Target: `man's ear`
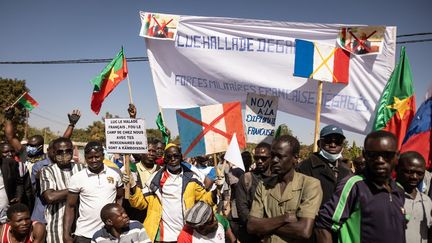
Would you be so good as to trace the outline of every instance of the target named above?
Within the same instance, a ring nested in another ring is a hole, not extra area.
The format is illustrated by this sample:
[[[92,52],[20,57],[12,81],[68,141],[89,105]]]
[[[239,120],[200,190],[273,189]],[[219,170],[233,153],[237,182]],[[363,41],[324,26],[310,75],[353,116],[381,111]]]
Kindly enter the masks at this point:
[[[321,148],[320,143],[321,143],[321,139],[318,139],[317,142],[317,147],[320,149]]]
[[[105,223],[107,225],[112,226],[113,224],[113,223],[111,219],[107,219]]]

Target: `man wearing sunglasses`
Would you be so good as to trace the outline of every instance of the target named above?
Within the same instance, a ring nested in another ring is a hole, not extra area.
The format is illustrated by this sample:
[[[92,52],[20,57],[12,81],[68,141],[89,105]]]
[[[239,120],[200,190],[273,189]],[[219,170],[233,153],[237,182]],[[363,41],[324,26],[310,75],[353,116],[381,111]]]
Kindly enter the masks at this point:
[[[350,169],[341,161],[343,145],[345,138],[343,131],[340,127],[333,125],[328,125],[323,128],[320,133],[320,138],[317,143],[319,148],[319,152],[314,153],[308,158],[300,163],[297,168],[297,171],[306,175],[311,176],[320,180],[321,186],[323,193],[323,199],[320,205],[322,205],[330,199],[336,188],[337,183],[347,176],[351,174]]]
[[[153,242],[176,242],[178,236],[184,225],[184,216],[187,210],[191,208],[197,201],[203,201],[213,206],[217,201],[217,190],[207,192],[197,175],[182,163],[182,156],[179,146],[172,144],[168,144],[164,156],[164,162],[165,166],[151,177],[143,188],[136,187],[136,184],[133,178],[123,175],[123,181],[126,185],[129,181],[131,185],[131,196],[129,199],[130,204],[134,207],[141,210],[147,209],[147,216],[144,222],[144,226],[149,237]],[[223,185],[224,180],[218,179],[215,182],[218,188]]]
[[[271,172],[269,168],[270,163],[271,159],[271,145],[265,142],[261,142],[256,146],[254,150],[254,154],[253,158],[255,162],[255,170],[247,172],[240,177],[238,182],[236,186],[236,203],[237,211],[239,216],[240,224],[238,237],[241,242],[261,242],[261,239],[257,235],[253,235],[248,233],[246,228],[247,226],[247,222],[257,186],[259,182],[271,176]]]
[[[345,179],[339,184],[332,198],[321,207],[316,222],[316,233],[318,242],[325,243],[330,243],[337,239],[341,242],[369,242],[392,243],[405,243],[405,236],[406,218],[404,207],[404,191],[391,177],[392,170],[399,156],[398,149],[397,139],[395,135],[386,131],[376,131],[367,135],[365,139],[364,146],[363,155],[365,159],[365,167],[363,175],[358,175]]]
[[[40,179],[41,193],[43,198],[47,205],[45,211],[45,215],[47,223],[47,242],[56,243],[60,243],[64,241],[62,239],[63,235],[63,219],[66,200],[68,193],[68,187],[71,176],[79,172],[84,168],[84,164],[74,163],[71,162],[73,154],[73,145],[70,139],[62,137],[53,141],[51,151],[52,149],[52,159],[54,163],[42,169]]]

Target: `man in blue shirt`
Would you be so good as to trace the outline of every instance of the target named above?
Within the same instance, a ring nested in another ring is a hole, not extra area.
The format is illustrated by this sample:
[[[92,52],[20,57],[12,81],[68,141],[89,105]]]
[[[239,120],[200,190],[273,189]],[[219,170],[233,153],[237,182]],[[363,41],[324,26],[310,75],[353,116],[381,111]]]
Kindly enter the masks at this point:
[[[406,225],[404,205],[404,190],[395,183],[391,178],[391,172],[399,156],[397,140],[394,134],[386,131],[376,131],[367,135],[364,144],[363,155],[365,159],[366,167],[362,176],[357,175],[342,181],[338,186],[335,193],[331,199],[320,208],[319,215],[316,220],[316,233],[318,242],[328,243],[335,242],[349,242],[353,243],[368,242],[393,243],[405,243],[405,229]]]

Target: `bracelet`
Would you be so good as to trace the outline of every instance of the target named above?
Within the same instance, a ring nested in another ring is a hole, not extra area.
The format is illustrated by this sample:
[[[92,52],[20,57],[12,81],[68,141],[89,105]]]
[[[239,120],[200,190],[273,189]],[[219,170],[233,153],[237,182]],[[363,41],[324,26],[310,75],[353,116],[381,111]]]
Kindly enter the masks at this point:
[[[67,126],[69,126],[74,127],[75,125],[71,123]]]

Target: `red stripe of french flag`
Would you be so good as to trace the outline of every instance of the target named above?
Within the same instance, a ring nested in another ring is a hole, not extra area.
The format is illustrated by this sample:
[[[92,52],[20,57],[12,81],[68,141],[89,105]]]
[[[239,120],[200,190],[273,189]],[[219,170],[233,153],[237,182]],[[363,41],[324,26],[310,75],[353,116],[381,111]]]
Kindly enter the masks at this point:
[[[339,83],[348,84],[349,80],[349,75],[350,57],[350,53],[347,51],[341,48],[336,48],[334,56],[333,75],[334,73],[333,82],[334,83]]]

